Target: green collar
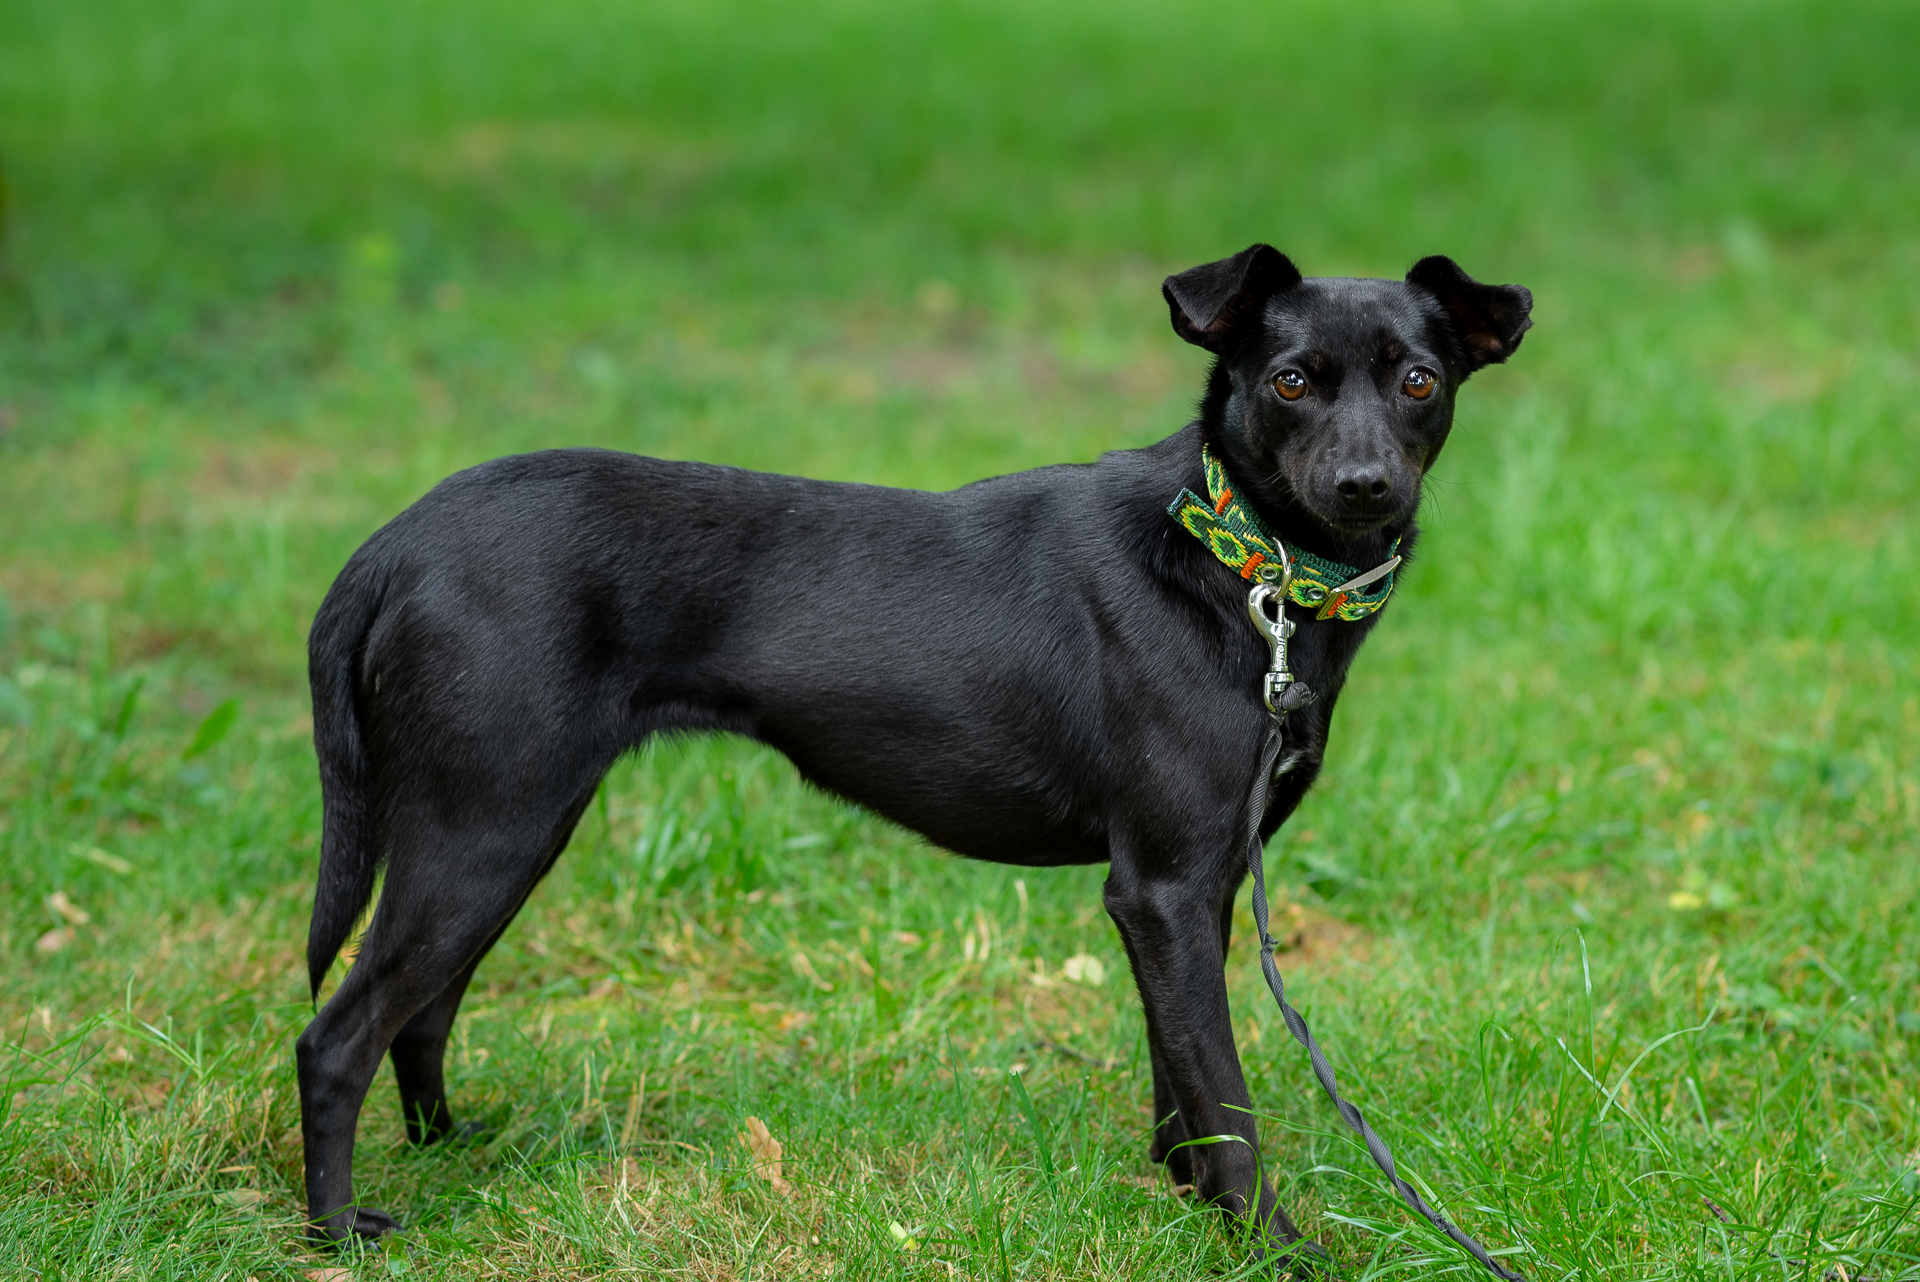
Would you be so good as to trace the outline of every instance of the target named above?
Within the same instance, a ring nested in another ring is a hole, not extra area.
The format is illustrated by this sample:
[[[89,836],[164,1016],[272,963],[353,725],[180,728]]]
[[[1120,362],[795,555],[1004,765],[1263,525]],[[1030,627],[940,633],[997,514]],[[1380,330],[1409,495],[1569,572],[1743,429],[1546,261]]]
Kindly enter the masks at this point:
[[[1368,573],[1325,559],[1283,542],[1271,533],[1249,506],[1236,500],[1224,467],[1205,445],[1201,452],[1211,503],[1184,489],[1167,510],[1177,521],[1209,547],[1215,557],[1249,581],[1284,582],[1287,595],[1296,605],[1315,610],[1318,619],[1360,620],[1380,610],[1391,594],[1399,558],[1396,539],[1387,561]]]

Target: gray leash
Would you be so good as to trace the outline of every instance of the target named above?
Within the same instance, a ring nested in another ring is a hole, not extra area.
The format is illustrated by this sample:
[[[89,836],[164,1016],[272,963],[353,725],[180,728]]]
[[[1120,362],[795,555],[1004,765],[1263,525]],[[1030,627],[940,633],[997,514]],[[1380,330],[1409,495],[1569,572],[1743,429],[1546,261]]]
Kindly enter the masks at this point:
[[[1309,1053],[1314,1075],[1347,1124],[1360,1136],[1370,1156],[1411,1209],[1459,1245],[1502,1282],[1526,1282],[1525,1278],[1492,1259],[1484,1247],[1427,1204],[1417,1189],[1397,1173],[1391,1151],[1366,1122],[1359,1109],[1339,1095],[1333,1070],[1302,1015],[1285,1000],[1283,981],[1274,957],[1276,944],[1269,931],[1269,907],[1264,882],[1264,844],[1260,833],[1276,779],[1287,768],[1281,764],[1286,715],[1309,704],[1315,696],[1287,670],[1287,643],[1295,627],[1285,614],[1286,589],[1293,567],[1283,563],[1276,574],[1254,587],[1249,597],[1249,610],[1257,627],[1273,646],[1273,661],[1265,682],[1265,702],[1273,718],[1253,781],[1248,813],[1247,856],[1252,879],[1251,905],[1261,943],[1261,965],[1267,984],[1292,1035]],[[1267,603],[1273,603],[1274,616],[1267,615]]]

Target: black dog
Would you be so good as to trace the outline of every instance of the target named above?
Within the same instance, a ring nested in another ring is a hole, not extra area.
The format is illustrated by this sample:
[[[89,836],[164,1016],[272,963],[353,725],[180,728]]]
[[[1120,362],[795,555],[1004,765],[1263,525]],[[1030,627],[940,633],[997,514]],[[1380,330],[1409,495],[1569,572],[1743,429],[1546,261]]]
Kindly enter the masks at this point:
[[[441,1066],[451,1024],[475,968],[560,853],[609,764],[659,731],[728,730],[778,747],[811,781],[970,857],[1033,866],[1110,862],[1104,901],[1126,944],[1146,1013],[1159,1124],[1151,1154],[1233,1216],[1249,1214],[1275,1248],[1300,1238],[1258,1174],[1257,1138],[1232,1034],[1223,969],[1235,893],[1246,871],[1240,834],[1268,717],[1261,698],[1269,650],[1247,618],[1248,584],[1168,514],[1183,489],[1205,494],[1203,443],[1265,526],[1307,553],[1365,568],[1411,550],[1421,480],[1448,438],[1457,387],[1476,369],[1508,358],[1531,323],[1527,289],[1477,284],[1446,257],[1422,259],[1404,280],[1303,279],[1285,255],[1261,244],[1165,281],[1174,330],[1216,355],[1198,420],[1155,446],[931,493],[812,481],[586,449],[548,451],[484,464],[450,478],[376,534],[349,560],[318,613],[309,642],[315,734],[324,798],[323,848],[307,958],[314,991],[368,900],[382,859],[388,877],[355,966],[297,1043],[308,1201],[316,1231],[335,1240],[393,1230],[390,1215],[353,1205],[351,1162],[357,1116],[382,1055],[391,1051],[410,1139],[431,1143],[452,1130]],[[1375,619],[1323,618],[1294,604],[1293,668],[1319,698],[1287,724],[1293,762],[1266,815],[1269,836],[1312,785],[1346,670]],[[1190,1137],[1224,1134],[1247,1143],[1178,1147]]]

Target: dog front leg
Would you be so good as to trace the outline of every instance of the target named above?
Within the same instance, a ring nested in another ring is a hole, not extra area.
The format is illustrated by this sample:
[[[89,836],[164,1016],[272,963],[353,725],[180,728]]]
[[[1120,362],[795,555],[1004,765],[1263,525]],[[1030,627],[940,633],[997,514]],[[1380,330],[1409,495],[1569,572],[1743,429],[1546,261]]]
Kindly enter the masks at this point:
[[[1177,1176],[1187,1170],[1198,1194],[1236,1219],[1250,1218],[1267,1248],[1291,1245],[1301,1237],[1261,1174],[1257,1131],[1233,1036],[1224,974],[1219,888],[1185,879],[1159,880],[1141,877],[1117,865],[1106,883],[1105,904],[1127,948],[1145,1011],[1159,1097],[1165,1090],[1177,1118],[1160,1118],[1154,1156],[1168,1161]]]
[[[1163,1061],[1158,1045],[1150,1040],[1149,1048],[1153,1073],[1155,1132],[1149,1155],[1152,1161],[1165,1164],[1176,1186],[1193,1186],[1192,1149],[1185,1144],[1191,1138],[1181,1120],[1168,1066]],[[1219,953],[1223,969],[1230,946],[1233,910],[1238,882],[1237,878],[1224,888],[1217,911],[1219,915]]]
[[[1155,1128],[1149,1151],[1150,1161],[1165,1164],[1176,1188],[1190,1190],[1194,1184],[1192,1149],[1186,1143],[1190,1138],[1182,1120],[1172,1082],[1171,1070],[1162,1057],[1158,1038],[1149,1037],[1149,1048],[1153,1078],[1153,1107]]]

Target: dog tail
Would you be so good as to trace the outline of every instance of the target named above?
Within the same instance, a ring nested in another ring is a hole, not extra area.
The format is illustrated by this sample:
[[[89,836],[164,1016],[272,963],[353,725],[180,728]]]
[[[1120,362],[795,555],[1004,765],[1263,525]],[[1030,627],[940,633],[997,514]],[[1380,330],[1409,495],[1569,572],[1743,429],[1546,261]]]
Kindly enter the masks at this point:
[[[356,669],[385,593],[388,573],[363,551],[349,561],[323,601],[309,635],[309,665],[314,739],[322,791],[323,815],[320,862],[307,951],[311,993],[315,1001],[325,974],[371,897],[380,853],[370,769],[359,705]]]

